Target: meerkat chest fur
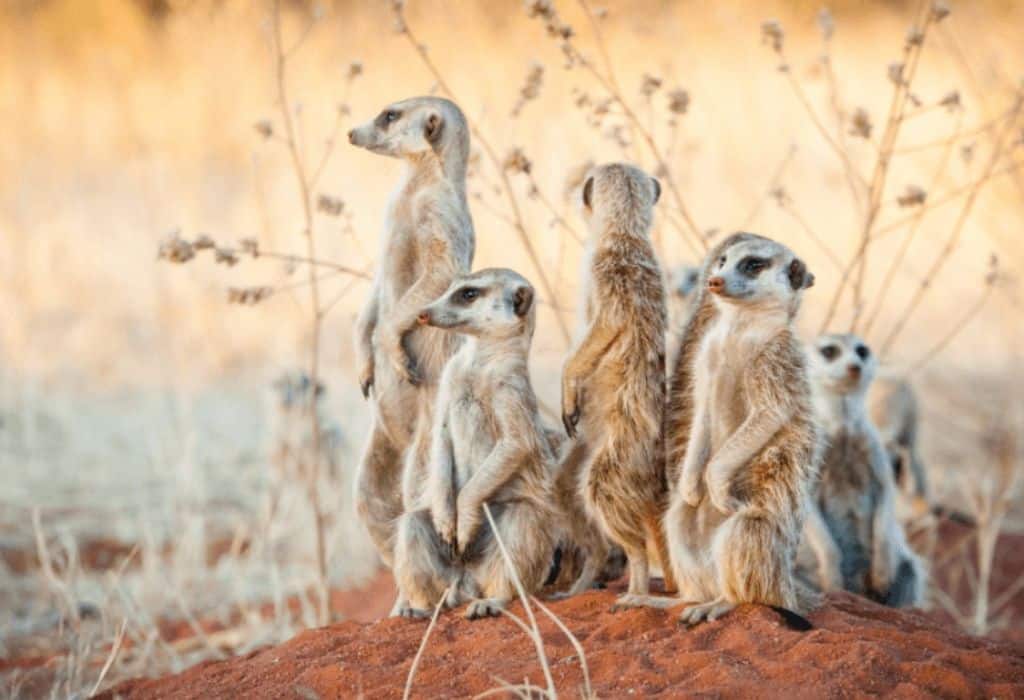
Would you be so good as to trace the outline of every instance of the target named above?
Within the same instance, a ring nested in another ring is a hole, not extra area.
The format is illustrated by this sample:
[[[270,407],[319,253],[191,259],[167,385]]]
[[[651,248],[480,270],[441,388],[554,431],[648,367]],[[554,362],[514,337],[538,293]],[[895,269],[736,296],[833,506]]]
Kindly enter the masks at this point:
[[[752,360],[781,332],[787,328],[788,322],[781,316],[745,313],[734,309],[723,309],[703,339],[695,359],[695,400],[705,406],[709,420],[712,455],[747,418],[752,406],[744,385]]]
[[[847,510],[854,512],[869,512],[880,497],[883,485],[872,467],[872,449],[877,437],[866,413],[863,397],[858,395],[816,396],[817,410],[827,442],[821,473],[821,483],[819,489],[819,498],[828,511]]]

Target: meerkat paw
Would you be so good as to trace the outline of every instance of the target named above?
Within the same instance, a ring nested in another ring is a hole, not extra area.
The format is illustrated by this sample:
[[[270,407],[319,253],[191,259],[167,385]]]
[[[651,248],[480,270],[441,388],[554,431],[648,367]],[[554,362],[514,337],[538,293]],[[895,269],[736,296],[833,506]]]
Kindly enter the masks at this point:
[[[364,398],[369,398],[372,387],[373,388],[375,376],[375,370],[372,358],[363,368],[359,375],[359,384],[361,392]]]
[[[709,481],[708,486],[708,495],[713,506],[721,513],[727,515],[734,513],[740,508],[742,504],[730,494],[730,482]]]
[[[391,612],[391,617],[399,617],[407,619],[423,619],[432,617],[432,611],[427,609],[422,609],[413,607],[406,601],[400,601]]]
[[[507,601],[501,599],[490,598],[475,600],[469,604],[465,616],[467,619],[472,620],[490,617],[495,617],[501,614],[501,612],[506,606]]]
[[[693,626],[705,621],[713,621],[728,613],[737,606],[733,603],[720,598],[707,603],[689,606],[684,609],[680,615],[680,622],[689,626]]]

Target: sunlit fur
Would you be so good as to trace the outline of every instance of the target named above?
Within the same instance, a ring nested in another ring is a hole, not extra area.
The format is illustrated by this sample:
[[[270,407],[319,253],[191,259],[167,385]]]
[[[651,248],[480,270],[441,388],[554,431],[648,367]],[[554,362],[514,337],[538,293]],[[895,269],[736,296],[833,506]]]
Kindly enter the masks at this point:
[[[532,286],[516,272],[503,269],[490,269],[456,278],[448,291],[422,311],[420,323],[464,335],[465,341],[446,366],[441,379],[433,425],[432,448],[426,492],[399,523],[394,570],[402,601],[392,614],[415,617],[427,615],[449,586],[455,586],[447,601],[450,606],[474,597],[466,613],[471,618],[497,614],[516,594],[513,577],[484,514],[483,503],[489,506],[518,578],[529,593],[537,590],[544,582],[562,526],[552,490],[557,460],[542,425],[528,370],[529,350],[536,317]],[[479,292],[471,301],[462,296],[467,288]]]
[[[357,509],[385,563],[391,565],[395,523],[423,487],[425,464],[428,456],[432,406],[441,370],[457,346],[454,335],[416,325],[417,314],[448,287],[453,278],[470,270],[474,251],[474,230],[466,198],[466,170],[469,151],[469,133],[464,116],[455,104],[442,98],[420,97],[397,102],[381,111],[395,110],[400,116],[384,127],[379,116],[349,133],[352,144],[404,160],[407,167],[388,204],[372,290],[357,323],[355,337],[361,387],[365,396],[372,392],[374,408],[373,425],[360,463],[357,481]]]

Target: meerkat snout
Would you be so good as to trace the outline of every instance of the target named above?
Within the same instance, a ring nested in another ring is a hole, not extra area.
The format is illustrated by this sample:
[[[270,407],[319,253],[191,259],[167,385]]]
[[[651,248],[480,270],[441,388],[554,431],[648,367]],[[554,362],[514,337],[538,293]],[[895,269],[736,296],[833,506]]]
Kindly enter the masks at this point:
[[[355,129],[347,131],[347,136],[349,143],[355,145],[356,133]]]
[[[431,316],[429,311],[424,310],[419,313],[417,317],[417,322],[421,325],[429,325],[431,318]]]
[[[721,294],[725,288],[725,281],[722,277],[716,276],[708,279],[708,290],[715,294]]]
[[[862,371],[861,365],[854,364],[850,364],[847,368],[847,372],[850,377],[855,380],[860,378]]]

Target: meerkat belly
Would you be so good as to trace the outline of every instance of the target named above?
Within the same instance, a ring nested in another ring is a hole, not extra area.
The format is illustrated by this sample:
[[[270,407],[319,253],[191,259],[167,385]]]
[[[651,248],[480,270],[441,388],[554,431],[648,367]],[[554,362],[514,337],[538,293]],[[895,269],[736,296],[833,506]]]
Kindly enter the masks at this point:
[[[744,395],[742,383],[742,366],[733,358],[724,355],[716,362],[711,363],[712,380],[709,395],[709,416],[713,417],[709,424],[711,457],[715,454],[740,426],[746,418],[749,404]]]
[[[478,397],[471,392],[466,392],[455,398],[449,414],[449,422],[456,473],[457,488],[461,489],[464,485],[481,466],[493,449],[497,439],[494,421]]]

